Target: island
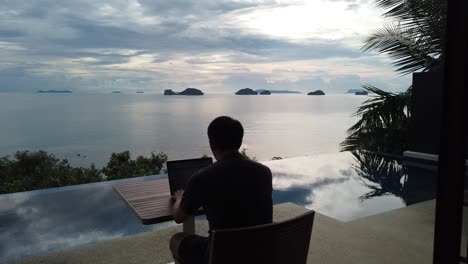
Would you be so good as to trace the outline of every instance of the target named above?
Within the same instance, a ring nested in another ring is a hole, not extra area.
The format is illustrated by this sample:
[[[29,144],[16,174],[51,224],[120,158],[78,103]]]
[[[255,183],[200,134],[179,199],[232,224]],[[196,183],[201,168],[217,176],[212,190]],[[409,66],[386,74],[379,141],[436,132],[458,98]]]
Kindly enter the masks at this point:
[[[120,91],[113,91],[110,93],[119,94],[122,92]]]
[[[368,95],[368,92],[366,91],[359,91],[354,93],[356,94],[354,95]]]
[[[268,90],[264,90],[259,93],[261,95],[271,95],[271,92]]]
[[[241,89],[234,94],[238,95],[255,95],[259,94],[255,91],[249,88],[243,88],[245,89]]]
[[[72,91],[68,90],[39,90],[35,93],[73,93]]]
[[[195,95],[199,96],[197,95],[204,95],[204,94],[201,90],[194,88],[187,88],[183,91],[176,94],[179,95],[191,95],[191,96]]]
[[[367,90],[363,89],[350,89],[345,93],[350,94],[355,94],[357,92],[362,92]]]
[[[167,89],[165,90],[164,91],[164,95],[177,95],[177,93],[176,93],[171,89]]]
[[[301,94],[301,92],[293,90],[268,90],[273,94]]]
[[[301,94],[301,92],[292,90],[267,90],[272,94]],[[265,91],[265,89],[260,89],[256,90],[257,92],[258,93],[262,93],[260,92]]]
[[[321,90],[317,90],[313,92],[309,92],[308,95],[325,95],[325,93]]]
[[[139,94],[143,94],[145,92],[141,91],[138,91],[135,93]]]

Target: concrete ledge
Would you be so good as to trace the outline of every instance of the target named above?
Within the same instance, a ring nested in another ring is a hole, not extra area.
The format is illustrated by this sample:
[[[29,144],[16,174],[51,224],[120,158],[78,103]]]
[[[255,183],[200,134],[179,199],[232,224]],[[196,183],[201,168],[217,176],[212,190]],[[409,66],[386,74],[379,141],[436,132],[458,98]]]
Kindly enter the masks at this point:
[[[429,161],[433,162],[438,163],[439,157],[438,155],[434,154],[420,152],[410,151],[404,151],[403,154],[403,156],[421,160]],[[468,160],[465,160],[465,165],[468,166]]]
[[[432,262],[433,231],[435,207],[435,200],[426,202],[345,223],[338,221],[317,213],[315,219],[312,235],[308,263],[428,263]],[[181,231],[181,227],[177,226],[157,231],[77,247],[39,257],[33,257],[14,262],[18,264],[31,264],[46,263],[50,264],[107,263],[124,264],[169,263],[173,261],[169,252],[168,243],[171,236],[175,233]],[[274,220],[279,221],[302,214],[308,209],[289,203],[274,206]],[[196,228],[198,234],[206,235],[208,228],[206,221],[197,221]],[[468,216],[465,211],[462,253],[466,248],[467,220]]]

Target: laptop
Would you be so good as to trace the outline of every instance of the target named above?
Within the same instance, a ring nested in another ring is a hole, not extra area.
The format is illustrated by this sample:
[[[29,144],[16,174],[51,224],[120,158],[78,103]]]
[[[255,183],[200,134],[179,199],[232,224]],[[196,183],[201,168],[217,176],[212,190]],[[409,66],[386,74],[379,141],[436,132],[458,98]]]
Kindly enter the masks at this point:
[[[170,190],[171,196],[178,190],[184,190],[187,183],[192,175],[196,172],[200,170],[213,164],[212,158],[203,158],[183,160],[171,161],[167,161],[167,167],[169,183]]]

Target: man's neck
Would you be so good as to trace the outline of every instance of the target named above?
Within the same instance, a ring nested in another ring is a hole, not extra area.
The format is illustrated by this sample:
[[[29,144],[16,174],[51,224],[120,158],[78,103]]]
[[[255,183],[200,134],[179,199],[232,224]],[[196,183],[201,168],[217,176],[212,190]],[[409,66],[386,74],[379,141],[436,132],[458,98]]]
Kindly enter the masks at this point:
[[[226,151],[218,153],[217,158],[218,162],[219,161],[239,156],[240,154],[238,150],[232,150],[230,151]]]

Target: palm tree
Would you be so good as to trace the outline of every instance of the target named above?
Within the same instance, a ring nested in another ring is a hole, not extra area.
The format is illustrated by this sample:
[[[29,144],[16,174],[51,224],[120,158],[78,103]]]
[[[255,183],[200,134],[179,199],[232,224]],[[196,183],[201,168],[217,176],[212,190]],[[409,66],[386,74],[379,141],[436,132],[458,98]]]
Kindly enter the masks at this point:
[[[362,51],[375,51],[389,55],[392,59],[397,72],[403,75],[418,71],[427,72],[434,72],[442,70],[444,59],[447,0],[375,0],[377,5],[385,10],[384,16],[394,20],[387,23],[379,30],[366,39]],[[411,109],[410,101],[411,95],[411,86],[405,93],[397,94],[390,93],[370,85],[366,85],[362,87],[376,94],[374,97],[364,102],[355,114],[362,118],[348,130],[348,136],[341,145],[343,151],[361,150],[363,149],[395,153],[401,153],[407,146],[406,140]]]
[[[364,88],[374,93],[376,96],[364,102],[358,109],[354,115],[361,116],[360,120],[349,129],[347,138],[341,144],[342,151],[369,150],[374,152],[393,153],[400,153],[406,148],[408,135],[409,119],[411,113],[409,108],[411,95],[411,90],[401,94],[396,94],[383,91],[371,85],[363,85]]]

